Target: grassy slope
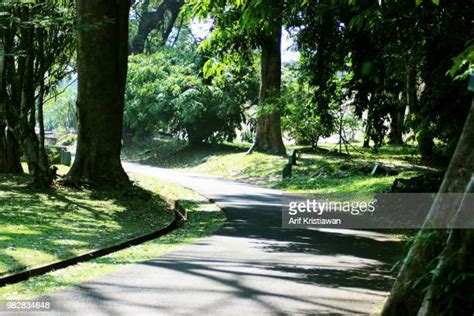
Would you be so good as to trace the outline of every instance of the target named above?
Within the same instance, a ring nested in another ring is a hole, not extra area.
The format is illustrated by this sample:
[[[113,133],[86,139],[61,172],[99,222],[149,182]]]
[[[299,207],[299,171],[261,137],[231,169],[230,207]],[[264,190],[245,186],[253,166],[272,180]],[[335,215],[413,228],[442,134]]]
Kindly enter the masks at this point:
[[[351,155],[341,155],[334,152],[334,145],[323,145],[316,151],[303,150],[298,160],[298,165],[293,167],[293,175],[291,179],[281,180],[281,173],[284,166],[287,162],[286,158],[258,153],[245,154],[249,144],[208,145],[197,148],[188,147],[179,142],[167,139],[159,139],[125,151],[125,159],[134,160],[164,167],[181,169],[191,172],[224,177],[269,187],[278,188],[288,191],[328,193],[337,192],[379,192],[388,190],[396,177],[410,177],[428,168],[419,164],[419,159],[414,148],[409,146],[387,146],[382,148],[377,155],[355,144],[355,148],[349,148]],[[379,163],[391,165],[402,171],[400,175],[372,177],[367,170],[371,169],[375,163]]]
[[[0,276],[78,255],[99,248],[126,240],[131,237],[156,230],[169,224],[174,219],[172,211],[168,210],[166,204],[150,192],[137,188],[129,192],[113,190],[104,191],[74,190],[60,187],[52,191],[38,192],[32,191],[23,185],[23,178],[0,179],[0,246]]]
[[[231,154],[239,153],[245,151],[248,146],[247,144],[238,144],[220,145],[204,144],[198,147],[188,147],[185,142],[167,137],[162,138],[143,142],[132,147],[126,145],[122,150],[122,157],[129,161],[145,162],[149,164],[167,168],[184,168],[197,166],[201,164],[203,159],[206,159],[209,155],[220,156],[225,156]]]
[[[157,196],[158,192],[183,200],[190,212],[190,220],[184,226],[171,234],[150,242],[115,253],[108,256],[31,279],[21,283],[0,288],[0,299],[16,299],[32,297],[85,281],[97,276],[120,268],[128,264],[150,259],[177,247],[212,233],[219,228],[224,221],[224,215],[202,197],[189,190],[170,184],[160,182],[152,178],[140,176],[132,177],[142,189],[136,189],[124,196],[123,192],[111,191],[94,192],[90,191],[71,191],[60,187],[54,192],[34,192],[22,187],[21,183],[27,180],[27,177],[0,179],[0,263],[0,273],[5,274],[75,255],[102,246],[116,243],[127,238],[155,230],[167,225],[173,218],[173,214]],[[145,192],[149,192],[153,198],[144,204]]]

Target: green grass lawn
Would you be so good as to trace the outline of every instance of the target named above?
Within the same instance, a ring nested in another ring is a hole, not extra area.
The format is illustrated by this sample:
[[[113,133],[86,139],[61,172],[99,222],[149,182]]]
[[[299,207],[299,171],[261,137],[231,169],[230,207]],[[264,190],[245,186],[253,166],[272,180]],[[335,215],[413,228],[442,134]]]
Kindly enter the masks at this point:
[[[259,153],[245,154],[250,145],[245,143],[214,145],[206,145],[198,147],[187,146],[182,142],[166,138],[159,138],[125,150],[124,159],[142,162],[163,167],[180,169],[191,172],[228,178],[268,187],[282,189],[286,191],[297,192],[331,193],[338,192],[382,192],[387,191],[397,177],[410,177],[431,169],[421,164],[420,159],[413,146],[383,146],[377,154],[368,149],[361,148],[360,144],[353,144],[354,148],[349,147],[349,154],[334,152],[338,148],[333,144],[323,144],[316,150],[294,146],[287,147],[300,149],[298,160],[298,165],[293,167],[293,173],[291,179],[282,179],[282,169],[288,161],[287,158]],[[401,172],[395,176],[370,176],[370,170],[376,164],[382,164],[394,167]]]
[[[225,156],[229,154],[238,153],[246,150],[248,144],[235,143],[231,144],[204,144],[193,147],[187,146],[186,142],[168,137],[161,137],[150,140],[145,140],[141,142],[132,144],[134,146],[124,146],[122,150],[122,157],[128,161],[145,163],[166,168],[186,168],[200,165],[203,161],[203,159],[207,159],[210,155]]]
[[[123,191],[92,191],[86,190],[80,191],[59,187],[51,191],[37,192],[27,189],[24,184],[29,180],[27,176],[0,178],[0,275],[5,275],[73,256],[108,245],[112,245],[133,237],[165,227],[174,219],[174,214],[157,195],[162,194],[181,200],[189,211],[190,219],[183,227],[164,237],[99,258],[22,282],[0,288],[0,299],[15,299],[28,298],[82,282],[133,263],[153,258],[170,250],[199,238],[210,234],[219,228],[225,220],[223,213],[206,199],[187,189],[150,178],[136,175],[131,178],[138,184],[133,190]]]
[[[168,209],[166,204],[153,192],[137,187],[130,191],[110,190],[93,191],[87,190],[75,190],[59,187],[54,190],[41,192],[29,190],[25,185],[26,177],[1,177],[0,182],[0,268],[0,276],[2,276],[85,253],[92,250],[124,241],[132,237],[159,229],[168,225],[174,218],[173,212]]]

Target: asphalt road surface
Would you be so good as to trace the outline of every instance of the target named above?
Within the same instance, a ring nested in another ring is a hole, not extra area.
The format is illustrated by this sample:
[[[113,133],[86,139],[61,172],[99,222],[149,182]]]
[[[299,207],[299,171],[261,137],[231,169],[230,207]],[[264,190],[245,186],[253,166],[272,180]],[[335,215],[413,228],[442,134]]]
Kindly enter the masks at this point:
[[[370,314],[380,307],[393,282],[393,276],[389,271],[401,254],[401,245],[382,233],[351,230],[307,229],[281,229],[281,192],[223,179],[182,173],[172,170],[125,163],[126,172],[139,173],[174,182],[190,188],[211,199],[224,209],[228,220],[221,230],[214,235],[160,257],[55,293],[43,298],[50,301],[57,314],[92,315],[269,315]]]

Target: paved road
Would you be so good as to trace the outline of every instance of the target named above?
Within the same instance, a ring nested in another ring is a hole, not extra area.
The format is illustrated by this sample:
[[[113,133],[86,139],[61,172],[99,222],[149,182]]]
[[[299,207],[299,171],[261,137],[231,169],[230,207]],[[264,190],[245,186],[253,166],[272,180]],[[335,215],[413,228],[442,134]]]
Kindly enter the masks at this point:
[[[94,315],[290,315],[301,314],[367,314],[372,312],[381,304],[392,282],[388,272],[400,253],[400,245],[379,233],[345,230],[281,230],[280,192],[222,179],[179,173],[174,171],[132,164],[124,164],[127,171],[150,175],[186,186],[213,200],[225,209],[228,220],[222,229],[214,235],[163,256],[93,280],[47,297],[61,314]]]

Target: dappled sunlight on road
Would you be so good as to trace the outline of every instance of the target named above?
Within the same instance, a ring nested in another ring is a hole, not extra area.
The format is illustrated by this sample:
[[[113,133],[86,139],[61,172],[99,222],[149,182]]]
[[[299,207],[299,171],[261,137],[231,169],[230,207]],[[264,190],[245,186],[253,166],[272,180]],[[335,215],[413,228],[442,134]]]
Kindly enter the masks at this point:
[[[177,172],[170,170],[124,163],[126,170],[150,175],[188,187],[211,199],[224,209],[228,220],[223,227],[212,236],[150,261],[139,264],[110,276],[106,276],[59,293],[51,297],[62,311],[69,312],[77,310],[74,305],[87,302],[88,310],[97,314],[129,313],[208,314],[220,315],[239,314],[274,315],[314,313],[371,313],[381,304],[393,282],[393,273],[391,269],[401,254],[401,244],[386,234],[368,231],[333,229],[281,229],[281,191],[267,189],[228,180]],[[72,297],[77,303],[73,304],[67,303]]]

